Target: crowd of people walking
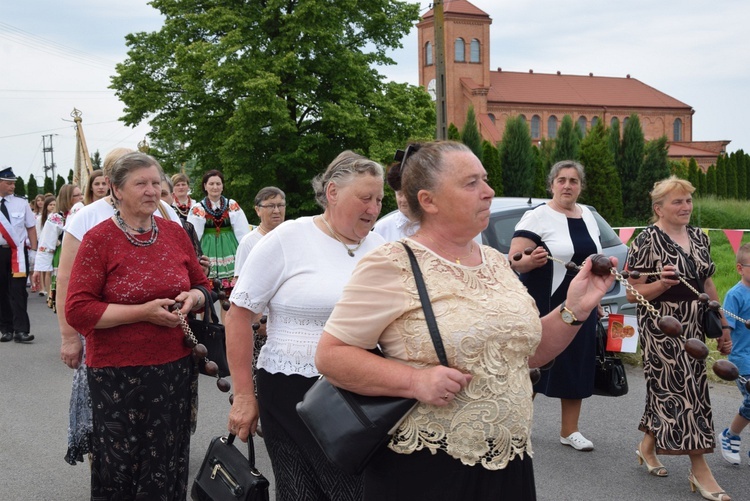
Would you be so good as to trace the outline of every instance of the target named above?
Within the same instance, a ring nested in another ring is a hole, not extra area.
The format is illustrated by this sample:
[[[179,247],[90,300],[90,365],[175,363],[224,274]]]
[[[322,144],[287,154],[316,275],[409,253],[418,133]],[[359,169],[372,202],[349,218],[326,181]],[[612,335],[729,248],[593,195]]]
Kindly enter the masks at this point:
[[[15,175],[10,167],[0,171],[0,342],[33,343],[34,337],[26,309],[27,291],[45,293],[61,328],[61,360],[73,370],[66,462],[91,465],[91,499],[186,499],[190,438],[196,424],[198,372],[180,326],[180,315],[202,311],[204,296],[199,287],[219,289],[229,299],[222,313],[234,395],[226,429],[243,440],[261,431],[270,457],[279,500],[536,499],[531,439],[534,398],[538,394],[560,399],[560,443],[581,452],[595,449],[578,427],[584,400],[593,394],[598,305],[616,277],[594,273],[589,257],[602,251],[598,226],[589,208],[577,202],[586,185],[584,165],[570,160],[553,164],[547,182],[551,200],[525,213],[515,228],[509,258],[482,242],[494,194],[480,160],[461,142],[440,141],[409,145],[389,168],[351,151],[341,152],[312,182],[312,193],[321,213],[286,221],[287,195],[277,186],[262,187],[253,199],[255,224],[251,225],[219,169],[203,173],[196,198],[184,172],[168,177],[154,157],[126,149],[113,150],[84,186],[64,185],[56,196],[37,196],[31,202],[14,195]],[[656,183],[650,195],[654,221],[632,241],[625,264],[609,257],[609,264],[644,273],[632,279],[628,300],[636,303],[647,396],[634,456],[648,474],[662,478],[670,474],[657,455],[688,455],[687,486],[708,500],[729,501],[704,458],[718,447],[725,461],[740,465],[741,434],[750,421],[750,394],[738,383],[743,403],[734,419],[719,434],[714,427],[705,362],[686,354],[685,339],[706,340],[701,324],[703,311],[683,279],[718,301],[708,235],[690,225],[693,186],[674,176]],[[329,462],[295,408],[322,373],[334,384],[359,394],[412,398],[418,402],[361,475],[346,473]],[[750,378],[750,340],[744,323],[722,316],[724,333],[716,343],[746,378]],[[750,244],[737,253],[738,284],[725,297],[726,309],[750,317]],[[441,364],[433,346],[408,255],[412,252],[423,274],[445,349],[447,366]],[[655,313],[679,319],[685,337],[666,337],[657,326]],[[395,192],[399,210],[380,219],[386,183]],[[542,367],[542,378],[533,384],[528,370]]]

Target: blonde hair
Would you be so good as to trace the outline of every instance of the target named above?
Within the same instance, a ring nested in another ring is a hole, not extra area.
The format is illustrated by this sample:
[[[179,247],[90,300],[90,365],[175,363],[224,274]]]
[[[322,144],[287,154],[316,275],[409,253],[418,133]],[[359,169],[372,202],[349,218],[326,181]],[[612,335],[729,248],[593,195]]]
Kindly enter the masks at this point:
[[[650,195],[652,203],[652,214],[651,222],[654,223],[658,221],[659,217],[655,209],[656,206],[662,206],[667,196],[674,192],[679,192],[687,194],[692,194],[695,190],[692,184],[688,181],[673,175],[655,183]]]
[[[744,243],[738,250],[736,257],[736,263],[738,264],[745,263],[750,257],[750,243]]]
[[[102,170],[106,178],[111,178],[111,172],[113,167],[115,163],[118,159],[126,154],[134,152],[135,150],[129,148],[122,147],[111,150],[105,157],[103,163]]]

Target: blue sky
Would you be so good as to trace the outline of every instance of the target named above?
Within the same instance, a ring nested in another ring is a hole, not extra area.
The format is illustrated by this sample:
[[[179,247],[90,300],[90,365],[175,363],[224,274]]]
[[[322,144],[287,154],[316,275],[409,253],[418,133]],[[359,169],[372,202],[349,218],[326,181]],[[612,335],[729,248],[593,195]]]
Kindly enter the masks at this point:
[[[708,2],[700,0],[632,0],[628,2],[607,2],[543,0],[536,1],[478,0],[471,2],[492,16],[490,68],[502,67],[506,71],[525,71],[610,76],[631,76],[695,108],[693,140],[731,140],[729,151],[740,149],[750,152],[750,130],[745,126],[750,113],[750,49],[745,33],[750,15],[750,2],[735,0]],[[149,130],[147,123],[132,129],[121,124],[122,106],[108,86],[115,64],[126,56],[124,37],[129,32],[158,30],[162,16],[144,0],[30,0],[22,2],[1,2],[0,11],[0,166],[9,165],[26,180],[32,172],[41,182],[43,173],[42,135],[53,134],[54,160],[64,177],[72,166],[75,146],[70,114],[74,107],[83,112],[84,128],[91,152],[98,149],[102,154],[118,146],[135,147]],[[404,48],[391,54],[398,66],[379,69],[391,80],[417,84],[416,28],[403,40]],[[431,4],[422,1],[423,14]]]

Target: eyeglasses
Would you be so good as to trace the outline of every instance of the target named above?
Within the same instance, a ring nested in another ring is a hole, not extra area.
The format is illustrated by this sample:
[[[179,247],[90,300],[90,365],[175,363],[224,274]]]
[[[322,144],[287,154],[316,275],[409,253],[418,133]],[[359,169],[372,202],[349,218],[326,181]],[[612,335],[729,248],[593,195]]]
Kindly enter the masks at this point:
[[[276,204],[258,204],[257,206],[261,208],[267,208],[273,210],[271,211],[278,209],[280,210],[285,208],[287,204],[283,203],[280,203]]]
[[[738,263],[740,266],[744,268],[745,267],[750,267],[750,264]]]
[[[397,150],[394,156],[394,160],[397,162],[400,162],[400,168],[403,173],[404,164],[405,165],[409,157],[420,149],[422,145],[419,143],[412,143],[407,146],[405,150]]]

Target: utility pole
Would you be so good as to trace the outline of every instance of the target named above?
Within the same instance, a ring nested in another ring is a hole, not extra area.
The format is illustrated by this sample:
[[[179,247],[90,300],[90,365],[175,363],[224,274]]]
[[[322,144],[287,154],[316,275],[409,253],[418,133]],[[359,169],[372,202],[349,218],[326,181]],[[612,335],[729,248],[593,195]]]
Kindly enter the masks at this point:
[[[434,31],[436,55],[436,140],[447,140],[446,106],[445,58],[444,16],[443,5],[443,0],[435,0],[433,5],[434,13]]]
[[[56,181],[55,172],[54,154],[53,150],[52,139],[53,133],[48,135],[43,135],[43,144],[44,166],[45,177],[49,177],[46,173],[51,170],[53,183]],[[47,153],[51,154],[50,155],[50,164],[47,163]],[[49,146],[47,146],[47,139],[49,139]]]

